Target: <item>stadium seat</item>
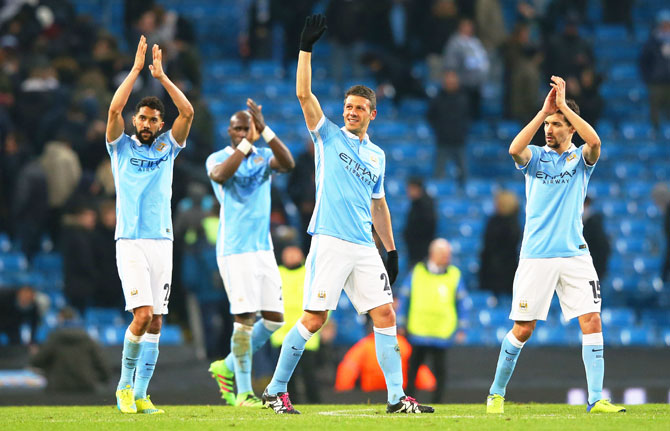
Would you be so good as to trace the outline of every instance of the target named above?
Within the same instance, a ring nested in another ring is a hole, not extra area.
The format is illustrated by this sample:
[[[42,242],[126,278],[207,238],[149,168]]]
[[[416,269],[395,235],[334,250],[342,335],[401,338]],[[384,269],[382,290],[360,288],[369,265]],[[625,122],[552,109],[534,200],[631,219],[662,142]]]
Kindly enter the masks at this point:
[[[505,325],[509,324],[509,310],[500,308],[493,308],[491,309],[485,309],[478,312],[475,310],[477,314],[477,319],[480,325],[484,327],[491,327]]]
[[[183,338],[181,329],[178,325],[170,324],[164,324],[161,329],[161,336],[160,340],[161,344],[166,345],[178,345],[183,343]]]
[[[550,345],[554,346],[559,345],[565,345],[569,343],[568,334],[564,327],[559,326],[557,327],[555,326],[544,325],[537,328],[533,333],[533,339],[541,345]]]
[[[611,325],[623,327],[632,326],[635,322],[635,314],[632,309],[624,308],[620,309],[608,308],[604,308],[601,312],[602,323],[606,326],[610,326]]]
[[[119,309],[115,308],[104,308],[92,307],[85,310],[84,315],[84,322],[86,326],[120,325],[124,325],[124,320]]]
[[[27,269],[28,263],[23,253],[19,252],[11,252],[7,253],[0,253],[0,271],[22,271]]]

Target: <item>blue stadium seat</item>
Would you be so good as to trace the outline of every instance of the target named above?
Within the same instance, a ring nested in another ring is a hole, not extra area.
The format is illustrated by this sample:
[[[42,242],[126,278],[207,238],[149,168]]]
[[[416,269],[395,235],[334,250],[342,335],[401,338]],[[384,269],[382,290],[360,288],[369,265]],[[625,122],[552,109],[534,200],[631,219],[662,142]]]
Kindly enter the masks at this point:
[[[647,346],[654,345],[656,341],[655,333],[652,328],[642,326],[640,327],[620,328],[622,329],[615,328],[611,328],[608,330],[614,333],[614,337],[606,338],[605,342],[608,344],[627,346]],[[606,330],[604,334],[608,334]]]
[[[425,183],[425,187],[428,194],[435,198],[440,198],[448,196],[453,196],[457,194],[459,190],[457,185],[454,181],[450,180],[431,179]],[[385,185],[386,188],[386,182]]]
[[[25,257],[22,252],[10,252],[8,253],[0,253],[0,271],[22,271],[27,269],[28,265],[27,259]]]
[[[166,324],[162,326],[161,331],[160,343],[163,345],[178,345],[183,343],[183,338],[181,329],[178,325],[170,324]]]
[[[484,291],[471,291],[468,295],[463,301],[463,306],[468,310],[472,310],[476,313],[481,310],[487,309],[491,307],[495,302],[495,298],[490,292]]]
[[[670,327],[666,327],[661,330],[659,336],[659,342],[664,345],[670,347]]]
[[[624,327],[632,326],[635,321],[635,314],[632,309],[624,308],[604,308],[601,312],[602,323],[606,326],[611,326],[609,325]]]
[[[645,122],[627,122],[621,125],[621,132],[623,136],[627,139],[631,140],[635,140],[648,139],[653,138],[654,131],[653,127],[651,123]]]
[[[509,324],[509,310],[500,308],[493,308],[491,309],[485,309],[477,312],[477,319],[480,325],[484,327],[491,327],[505,325]]]
[[[63,258],[61,254],[57,253],[38,253],[33,260],[33,267],[37,270],[45,272],[58,272],[62,271],[63,265]]]
[[[633,63],[619,63],[621,64],[616,64],[611,67],[608,73],[610,79],[614,81],[628,81],[639,82],[640,78],[639,73],[639,68],[637,64]]]
[[[492,197],[499,188],[497,184],[486,179],[471,179],[466,183],[465,188],[465,192],[467,196],[471,198],[476,197]]]
[[[10,251],[12,247],[11,241],[9,237],[6,233],[2,232],[0,232],[0,253],[6,253]]]
[[[522,127],[517,121],[508,121],[507,120],[498,122],[496,129],[496,135],[498,138],[506,141],[510,141],[518,134]]]
[[[86,326],[123,325],[124,320],[119,309],[115,308],[104,308],[92,307],[85,310],[84,317],[84,322]]]
[[[647,251],[648,244],[646,238],[642,238],[633,236],[632,237],[622,238],[617,239],[615,243],[615,247],[618,253],[623,254],[638,254]]]
[[[533,332],[533,339],[541,345],[564,345],[569,344],[570,340],[569,341],[568,331],[564,328],[560,326],[541,325]]]
[[[641,311],[640,322],[644,325],[649,326],[666,327],[670,330],[670,310],[660,309],[647,309]]]

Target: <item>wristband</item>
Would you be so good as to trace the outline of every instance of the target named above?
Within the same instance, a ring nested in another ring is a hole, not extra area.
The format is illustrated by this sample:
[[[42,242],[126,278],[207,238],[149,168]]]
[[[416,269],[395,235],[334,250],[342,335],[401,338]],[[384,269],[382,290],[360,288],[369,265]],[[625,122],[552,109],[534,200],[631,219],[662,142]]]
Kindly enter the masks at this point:
[[[245,138],[237,145],[236,150],[237,150],[241,151],[245,156],[248,155],[251,150],[252,144]]]
[[[267,143],[268,143],[273,139],[274,139],[276,135],[274,131],[271,130],[269,126],[266,125],[261,135],[265,141]]]

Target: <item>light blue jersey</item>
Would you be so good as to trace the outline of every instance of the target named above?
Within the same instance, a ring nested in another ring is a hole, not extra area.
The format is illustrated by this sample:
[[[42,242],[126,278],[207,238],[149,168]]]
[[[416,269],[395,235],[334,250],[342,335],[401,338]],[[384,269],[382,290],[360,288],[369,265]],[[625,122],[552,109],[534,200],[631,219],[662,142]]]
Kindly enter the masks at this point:
[[[135,136],[131,137],[124,133],[114,141],[106,145],[110,155],[116,191],[116,213],[117,219],[115,239],[173,239],[171,212],[171,201],[174,160],[184,146],[180,146],[173,137],[170,130],[157,137],[151,145],[141,145]]]
[[[340,128],[324,116],[310,133],[315,145],[315,167],[316,197],[315,208],[308,229],[311,235],[324,234],[357,244],[374,247],[372,235],[371,200],[384,197],[384,189],[385,155],[382,149],[372,143],[367,135],[361,143],[357,136],[347,131],[344,127]]]
[[[578,148],[573,145],[561,155],[548,147],[529,146],[532,155],[525,167],[516,166],[525,174],[526,188],[526,218],[520,258],[541,258],[568,257],[588,254],[589,250],[583,235],[582,213],[589,180],[595,165],[588,165],[582,155],[582,147]]]
[[[241,163],[234,175],[223,184],[211,181],[216,196],[220,204],[220,219],[217,240],[217,256],[225,256],[242,253],[273,249],[270,233],[271,189],[271,177],[272,171],[269,164],[273,156],[271,148],[262,148],[252,147],[252,151]],[[216,165],[224,162],[235,150],[229,146],[210,155],[206,162],[206,168],[209,176]]]

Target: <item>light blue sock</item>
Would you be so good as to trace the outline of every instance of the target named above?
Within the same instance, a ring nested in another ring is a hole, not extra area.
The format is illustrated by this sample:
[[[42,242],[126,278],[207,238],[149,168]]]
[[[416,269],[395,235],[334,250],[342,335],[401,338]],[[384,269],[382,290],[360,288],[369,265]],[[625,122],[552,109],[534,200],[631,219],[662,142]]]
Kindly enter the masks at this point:
[[[398,403],[400,398],[405,395],[402,387],[403,383],[402,362],[396,332],[396,326],[389,328],[374,328],[375,346],[377,359],[385,378],[388,394],[388,403],[393,404]]]
[[[252,391],[251,377],[252,359],[251,336],[253,330],[252,326],[242,324],[235,321],[231,341],[231,352],[233,356],[235,379],[238,394]]]
[[[141,353],[142,347],[141,340],[142,336],[136,336],[127,329],[124,339],[124,345],[122,355],[122,361],[121,374],[117,389],[123,389],[127,386],[133,386],[133,380],[137,364]]]
[[[260,319],[254,324],[251,336],[252,356],[267,342],[273,333],[283,325],[283,322],[268,321],[264,319]],[[229,370],[234,370],[234,356],[231,351],[224,360]]]
[[[287,392],[287,385],[304,351],[306,343],[313,334],[308,331],[299,321],[295,326],[288,332],[283,342],[280,354],[274,374],[271,381],[266,390],[268,394],[275,395],[279,393]]]
[[[142,343],[142,349],[136,372],[134,390],[134,395],[135,399],[146,398],[148,385],[153,375],[159,353],[158,342],[160,334],[152,334],[146,333]]]
[[[506,387],[511,377],[521,350],[524,344],[514,337],[511,330],[505,337],[502,343],[501,349],[497,365],[494,381],[490,388],[489,393],[492,394],[498,394],[504,397],[506,392]]]
[[[602,399],[602,392],[604,376],[604,346],[602,333],[588,334],[583,335],[583,341],[582,356],[585,368],[588,388],[588,403],[592,404]]]

